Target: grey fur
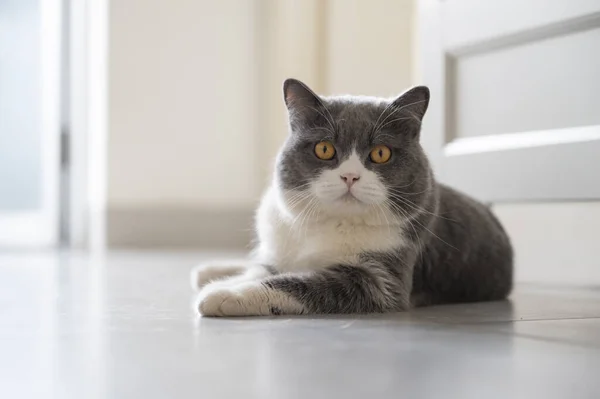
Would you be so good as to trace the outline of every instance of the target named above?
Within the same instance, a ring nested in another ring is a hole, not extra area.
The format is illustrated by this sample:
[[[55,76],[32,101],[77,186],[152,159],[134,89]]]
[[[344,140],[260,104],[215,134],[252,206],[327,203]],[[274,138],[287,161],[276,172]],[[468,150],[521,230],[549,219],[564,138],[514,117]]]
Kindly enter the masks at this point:
[[[295,297],[305,308],[307,313],[380,313],[393,310],[407,310],[410,306],[410,279],[404,271],[410,269],[410,265],[402,265],[402,257],[400,253],[394,253],[382,254],[364,254],[361,258],[361,263],[357,265],[350,265],[338,264],[321,271],[305,274],[282,274],[268,278],[263,284],[269,288],[283,291]]]
[[[413,88],[393,101],[364,97],[319,97],[301,82],[289,78],[284,85],[284,94],[290,117],[290,136],[278,160],[278,183],[285,189],[292,189],[309,181],[323,169],[336,167],[356,148],[366,167],[376,172],[389,188],[396,190],[392,202],[397,213],[410,221],[409,245],[391,253],[363,253],[359,264],[337,264],[323,270],[304,274],[284,274],[268,277],[263,283],[265,287],[285,292],[299,301],[309,313],[358,313],[406,310],[411,306],[504,299],[512,289],[513,255],[509,239],[499,222],[487,207],[467,196],[436,182],[426,157],[419,143],[420,127],[429,99],[429,90],[424,87]],[[392,158],[385,165],[368,162],[369,149],[378,144],[385,144],[392,149]],[[312,149],[316,143],[325,139],[332,141],[338,151],[331,161],[317,159]],[[273,308],[275,314],[281,311]]]

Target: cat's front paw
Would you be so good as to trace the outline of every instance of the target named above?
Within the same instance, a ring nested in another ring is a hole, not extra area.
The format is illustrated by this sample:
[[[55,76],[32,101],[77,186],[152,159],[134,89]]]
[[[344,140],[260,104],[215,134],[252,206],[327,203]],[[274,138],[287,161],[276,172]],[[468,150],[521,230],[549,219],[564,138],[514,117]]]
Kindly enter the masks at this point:
[[[204,316],[260,316],[290,314],[301,314],[305,312],[304,307],[294,299],[282,292],[267,287],[258,281],[250,281],[233,285],[226,282],[217,282],[207,285],[199,294],[197,304],[197,308],[200,314]]]
[[[197,310],[204,316],[251,316],[268,315],[272,314],[269,308],[268,299],[264,292],[265,288],[260,283],[254,282],[241,283],[236,285],[227,285],[220,282],[207,285],[198,295]]]

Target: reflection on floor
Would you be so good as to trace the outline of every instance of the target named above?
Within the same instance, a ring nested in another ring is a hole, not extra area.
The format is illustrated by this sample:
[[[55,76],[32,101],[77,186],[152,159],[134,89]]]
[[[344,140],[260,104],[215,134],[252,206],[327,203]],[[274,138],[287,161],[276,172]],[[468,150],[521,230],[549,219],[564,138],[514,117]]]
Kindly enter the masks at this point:
[[[0,385],[3,398],[262,398],[440,398],[596,398],[600,390],[600,290],[531,286],[518,286],[510,301],[425,308],[408,313],[379,316],[306,317],[298,318],[200,319],[192,310],[193,292],[189,286],[189,269],[210,253],[114,253],[92,257],[81,254],[0,254]]]

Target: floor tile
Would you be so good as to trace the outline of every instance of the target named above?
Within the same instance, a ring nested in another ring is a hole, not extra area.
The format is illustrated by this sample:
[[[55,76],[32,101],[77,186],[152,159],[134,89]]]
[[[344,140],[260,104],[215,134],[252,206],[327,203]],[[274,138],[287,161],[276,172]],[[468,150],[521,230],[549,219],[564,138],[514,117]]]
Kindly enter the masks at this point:
[[[536,286],[517,286],[509,301],[489,303],[439,306],[391,315],[222,319],[198,318],[191,306],[195,295],[189,286],[189,271],[200,259],[228,254],[126,252],[91,257],[81,253],[0,254],[0,385],[4,397],[33,398],[262,398],[436,398],[596,398],[600,389],[600,294],[599,290]]]

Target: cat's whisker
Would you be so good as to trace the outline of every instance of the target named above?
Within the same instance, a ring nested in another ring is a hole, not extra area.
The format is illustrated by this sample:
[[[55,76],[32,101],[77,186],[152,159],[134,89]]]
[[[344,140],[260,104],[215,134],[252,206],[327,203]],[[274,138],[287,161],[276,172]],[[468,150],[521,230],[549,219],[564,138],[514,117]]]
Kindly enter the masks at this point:
[[[438,218],[444,219],[450,221],[455,222],[457,221],[447,217],[446,217],[437,213],[435,213],[421,207],[420,207],[409,200],[400,196],[390,194],[389,196],[392,198],[397,200],[401,202],[405,205],[419,212],[420,213],[425,213]]]
[[[376,137],[379,139],[387,137],[393,140],[395,137],[393,135],[385,133],[377,133]]]
[[[382,219],[380,218],[378,209],[377,208],[377,204],[369,204],[369,208],[372,208],[376,215],[377,215],[378,221],[378,225],[383,225]]]
[[[435,217],[449,220],[449,219],[420,207],[419,207],[408,202],[404,198],[397,196],[389,195],[390,198],[400,202],[403,206],[404,205],[410,209],[415,210],[417,214],[413,216],[415,216],[422,213],[428,214]]]
[[[416,219],[411,219],[415,222],[420,225],[431,234],[435,237],[439,239],[439,240],[455,250],[460,252],[460,250],[447,242],[434,233],[428,228],[422,224]]]
[[[315,198],[311,198],[309,202],[306,204],[304,206],[301,211],[297,214],[293,220],[292,219],[291,227],[293,227],[297,221],[301,218],[303,214],[314,199]]]
[[[323,108],[327,113],[329,117],[330,124],[333,125],[332,127],[335,133],[336,129],[335,128],[335,121],[329,110],[320,98],[318,98],[318,101]],[[343,120],[345,119],[341,119],[339,120]]]
[[[411,117],[403,117],[401,118],[397,118],[389,121],[383,124],[379,127],[378,131],[382,130],[384,127],[389,125],[395,122],[402,121],[400,120],[405,120],[414,119]]]
[[[387,195],[392,196],[396,198],[400,198],[405,201],[411,204],[411,205],[418,206],[417,204],[405,197],[404,196],[404,195],[408,195],[411,193],[403,193],[399,192],[389,191]],[[426,190],[420,193],[412,193],[415,195],[421,194],[426,192],[430,190]]]
[[[310,222],[310,220],[314,213],[318,208],[318,202],[315,202],[315,205],[312,206],[307,215],[307,224],[305,228],[304,233],[305,238],[306,238],[308,229],[308,225]]]
[[[304,226],[304,234],[305,240],[308,232],[308,228],[311,223],[311,219],[313,211],[318,207],[318,201],[315,201],[311,206],[308,211],[305,217],[306,225],[304,225],[304,222],[300,227],[300,231],[302,231],[302,227]]]
[[[303,190],[299,190],[304,187],[309,186],[314,183],[310,182],[312,181],[309,181],[302,184],[296,186],[292,189],[285,190],[284,193],[290,193],[302,191]]]
[[[381,208],[383,207],[380,205],[377,206],[380,207],[382,211],[382,214],[384,217],[385,218],[388,229],[388,234],[391,235],[391,225],[386,215],[385,214],[385,210]]]
[[[408,222],[413,221],[419,225],[433,236],[440,240],[442,242],[455,250],[460,252],[457,248],[448,243],[430,230],[429,228],[425,226],[421,223],[414,217],[409,216],[406,212],[407,211],[403,211],[398,208],[395,208],[406,215],[406,219]]]
[[[331,140],[335,137],[333,136],[335,132],[328,128],[320,126],[317,126],[307,129],[307,131],[316,131],[321,130],[325,131],[331,135],[330,137],[329,135],[322,138],[323,140],[326,139],[331,139]]]
[[[335,124],[330,114],[330,117],[327,116],[320,111],[316,108],[311,106],[306,105],[306,107],[311,109],[316,112],[326,120],[331,128],[334,133],[335,131]],[[329,113],[329,112],[322,104],[323,109],[324,109]]]
[[[406,221],[413,231],[415,235],[415,237],[418,241],[419,249],[419,254],[421,262],[422,264],[423,262],[423,250],[422,252],[423,247],[422,242],[420,238],[420,234],[418,234],[412,222],[410,217],[406,217]],[[388,201],[388,206],[390,206],[394,208],[396,208],[395,204],[394,204],[390,201]],[[400,209],[396,209],[402,214],[404,212]]]
[[[409,187],[411,186],[418,181],[423,181],[425,180],[430,181],[430,179],[428,178],[415,178],[414,180],[409,183],[405,185],[397,186],[393,187],[389,187],[385,188],[388,190],[399,191],[396,189],[401,188]],[[401,191],[401,194],[415,194],[413,193],[402,193]],[[425,192],[431,188],[427,188],[427,189],[422,192]]]
[[[300,196],[291,201],[288,201],[288,205],[287,203],[288,208],[292,209],[296,207],[298,205],[305,201],[309,198],[311,197],[311,195],[307,193],[306,195]]]
[[[300,184],[295,186],[294,188],[285,191],[293,191],[298,190],[298,188],[308,185],[312,184],[312,181],[308,180],[307,180]]]
[[[386,122],[389,117],[395,114],[405,108],[416,104],[421,103],[428,101],[429,100],[419,100],[421,101],[416,101],[412,103],[407,104],[400,107],[395,108],[397,107],[394,105],[391,107],[394,110],[386,116],[386,117],[374,131],[374,135],[375,134],[380,130],[381,130],[381,125],[382,125]],[[416,119],[420,122],[418,118]]]
[[[305,196],[310,195],[310,192],[307,190],[299,192],[298,192],[291,195],[287,198],[288,201],[292,201],[296,199],[297,198]]]
[[[310,109],[314,111],[325,119],[335,133],[335,122],[329,111],[326,107],[324,103],[318,98],[319,105],[326,111],[328,115],[326,115],[316,108],[306,104],[301,104],[300,106]],[[290,110],[292,119],[296,114],[292,111],[296,108],[296,103],[299,102],[295,100],[291,100],[288,104],[288,109]]]
[[[379,130],[378,127],[379,122],[381,118],[388,110],[394,106],[394,102],[390,102],[384,109],[380,114],[376,121],[372,130],[373,133],[375,133]]]
[[[297,190],[288,190],[284,193],[284,197],[289,201],[299,196],[306,195],[310,194],[310,190],[306,189],[300,190],[295,189]],[[309,184],[297,187],[300,188],[304,186],[304,187],[310,185],[310,182]]]
[[[310,197],[311,193],[306,192],[306,193],[299,194],[285,199],[287,206],[291,208],[295,206],[307,198]]]
[[[429,181],[430,183],[431,179],[428,177],[424,178],[416,178],[412,181],[409,183],[405,185],[399,186],[395,186],[395,188],[403,188],[412,186],[412,185],[418,181]]]
[[[303,209],[302,212],[297,216],[300,217],[300,224],[298,228],[298,231],[301,231],[308,211],[316,200],[315,198],[311,198],[311,199],[308,203]],[[293,225],[295,225],[296,221],[294,221]]]
[[[288,193],[286,199],[288,201],[292,201],[299,197],[301,197],[309,194],[308,193],[307,191],[300,191],[302,192]]]
[[[429,187],[419,192],[413,192],[409,193],[400,191],[395,188],[391,187],[386,189],[391,192],[393,192],[398,194],[409,195],[416,195],[423,194],[423,193],[431,191],[431,188]]]

